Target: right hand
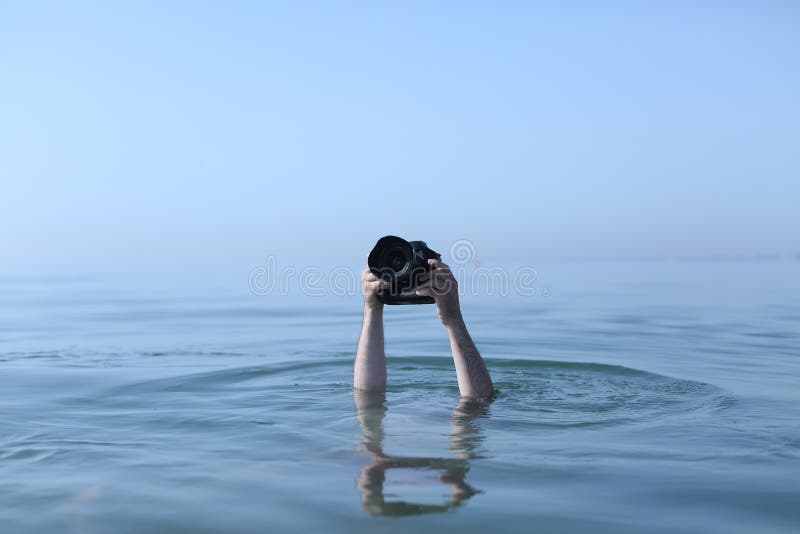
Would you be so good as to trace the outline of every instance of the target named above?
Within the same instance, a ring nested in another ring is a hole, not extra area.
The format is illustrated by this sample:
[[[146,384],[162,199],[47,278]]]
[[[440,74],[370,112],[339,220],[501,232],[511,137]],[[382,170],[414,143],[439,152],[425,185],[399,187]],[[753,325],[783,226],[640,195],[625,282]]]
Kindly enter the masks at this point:
[[[378,290],[389,287],[389,282],[380,279],[373,274],[367,266],[362,273],[361,278],[361,283],[363,298],[364,296],[365,307],[373,310],[382,309],[384,304],[378,299]]]
[[[420,277],[421,282],[417,287],[416,294],[422,296],[429,296],[435,299],[440,320],[446,327],[457,323],[461,318],[461,313],[458,292],[458,284],[448,265],[436,259],[429,259],[428,263],[432,270],[430,274]]]

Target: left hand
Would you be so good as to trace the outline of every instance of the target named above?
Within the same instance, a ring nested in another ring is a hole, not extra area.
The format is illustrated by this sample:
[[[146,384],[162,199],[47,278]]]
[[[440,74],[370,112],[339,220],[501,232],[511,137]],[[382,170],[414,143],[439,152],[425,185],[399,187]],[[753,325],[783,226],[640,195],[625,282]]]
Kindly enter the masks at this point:
[[[383,310],[383,304],[378,297],[378,290],[389,287],[389,283],[387,281],[381,280],[372,273],[368,266],[362,271],[361,279],[362,293],[363,295],[366,309],[373,310]]]

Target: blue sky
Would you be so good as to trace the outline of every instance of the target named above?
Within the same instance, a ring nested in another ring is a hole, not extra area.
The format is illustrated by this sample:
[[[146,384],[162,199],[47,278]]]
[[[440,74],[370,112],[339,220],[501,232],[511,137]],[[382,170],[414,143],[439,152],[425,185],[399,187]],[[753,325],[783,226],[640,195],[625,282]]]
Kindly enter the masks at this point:
[[[391,232],[444,249],[455,239],[471,239],[484,260],[560,258],[633,258],[767,254],[792,257],[800,251],[800,3],[754,2],[230,2],[0,2],[0,242],[3,273],[102,270],[121,265],[253,265],[272,253],[287,263],[322,256],[336,263],[363,257],[378,236]]]

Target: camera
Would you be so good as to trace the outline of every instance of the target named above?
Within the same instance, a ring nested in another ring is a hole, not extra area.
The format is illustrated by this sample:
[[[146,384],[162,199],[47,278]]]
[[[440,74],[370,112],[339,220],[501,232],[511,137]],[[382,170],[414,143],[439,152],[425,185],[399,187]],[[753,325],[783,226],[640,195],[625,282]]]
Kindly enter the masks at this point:
[[[384,236],[378,240],[368,257],[368,266],[371,272],[380,279],[390,282],[389,287],[382,289],[377,293],[380,301],[386,304],[428,304],[435,303],[434,297],[420,296],[415,293],[419,278],[422,274],[429,273],[432,269],[428,263],[429,259],[441,259],[441,255],[428,247],[424,241],[408,241],[396,236]]]

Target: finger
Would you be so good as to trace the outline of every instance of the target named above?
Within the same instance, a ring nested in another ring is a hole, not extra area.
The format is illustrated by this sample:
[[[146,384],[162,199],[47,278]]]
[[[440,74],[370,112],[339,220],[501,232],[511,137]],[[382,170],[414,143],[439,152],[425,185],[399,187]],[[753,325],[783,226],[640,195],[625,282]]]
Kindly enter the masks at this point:
[[[448,273],[447,275],[438,276],[434,276],[432,282],[432,286],[435,290],[441,294],[444,294],[448,292],[457,285],[454,277]]]
[[[428,259],[428,264],[435,269],[449,268],[449,266],[444,263],[440,260],[436,259]]]
[[[418,287],[416,290],[416,295],[421,296],[434,297],[434,291],[431,287],[427,286],[429,287]]]
[[[437,269],[432,275],[431,279],[435,284],[439,284],[446,281],[450,280],[454,278],[452,274],[448,269],[440,270]]]
[[[381,289],[390,287],[390,283],[389,281],[377,279],[373,281],[367,282],[367,287],[373,290]]]

